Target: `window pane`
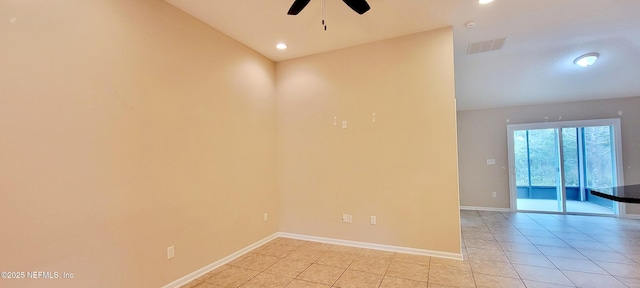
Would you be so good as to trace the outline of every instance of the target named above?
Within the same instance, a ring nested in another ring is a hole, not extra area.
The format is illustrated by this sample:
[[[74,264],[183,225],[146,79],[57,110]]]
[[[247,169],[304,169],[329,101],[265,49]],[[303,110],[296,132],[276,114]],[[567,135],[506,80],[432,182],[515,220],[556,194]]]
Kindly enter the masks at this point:
[[[557,168],[558,164],[558,160],[556,140],[556,129],[539,129],[537,130],[529,130],[529,150],[530,154],[531,184],[533,186],[556,186],[558,172]]]
[[[577,132],[577,128],[562,128],[563,145],[563,149],[565,178],[565,186],[570,187],[579,187],[579,168]]]
[[[514,148],[515,158],[516,180],[516,186],[529,186],[529,177],[528,173],[529,165],[528,161],[527,140],[527,130],[519,130],[514,132]]]
[[[584,127],[585,158],[587,187],[590,188],[598,188],[615,186],[614,173],[612,173],[614,165],[613,159],[612,142],[611,143],[612,132],[610,126],[601,126],[597,127]]]

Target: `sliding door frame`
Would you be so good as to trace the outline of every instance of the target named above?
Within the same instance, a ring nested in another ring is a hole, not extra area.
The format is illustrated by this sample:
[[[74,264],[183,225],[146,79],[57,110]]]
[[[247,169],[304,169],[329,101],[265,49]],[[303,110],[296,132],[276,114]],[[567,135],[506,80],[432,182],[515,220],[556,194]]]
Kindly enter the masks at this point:
[[[599,126],[613,126],[615,144],[614,148],[616,163],[616,179],[618,187],[624,185],[622,154],[622,140],[620,122],[620,118],[609,118],[607,119],[600,119],[569,121],[549,122],[518,124],[511,124],[507,125],[507,131],[509,170],[510,203],[511,211],[517,211],[517,192],[514,150],[514,131],[519,130],[552,129],[559,129],[560,163],[559,169],[561,185],[563,212],[553,212],[537,211],[535,212],[558,214],[589,214],[587,213],[566,212],[566,189],[564,183],[564,170],[561,128],[576,128]],[[614,215],[620,217],[626,217],[626,212],[625,205],[621,203],[614,201]],[[597,216],[602,214],[593,214]]]

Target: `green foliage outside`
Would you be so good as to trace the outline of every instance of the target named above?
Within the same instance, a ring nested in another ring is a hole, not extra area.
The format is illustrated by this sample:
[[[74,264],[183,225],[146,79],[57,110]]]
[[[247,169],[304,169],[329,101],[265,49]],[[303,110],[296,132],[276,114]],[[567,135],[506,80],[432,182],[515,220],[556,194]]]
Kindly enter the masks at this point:
[[[585,186],[589,188],[610,187],[615,185],[614,172],[614,157],[612,141],[613,132],[611,126],[600,126],[596,127],[572,128],[562,128],[564,164],[565,172],[565,187],[580,187],[580,160],[582,157],[584,166]],[[534,130],[520,130],[514,132],[514,145],[516,176],[516,186],[555,186],[560,176],[558,172],[560,167],[559,158],[559,134],[557,129],[538,129]],[[580,142],[583,142],[583,149],[580,149]],[[581,136],[583,141],[578,141]]]

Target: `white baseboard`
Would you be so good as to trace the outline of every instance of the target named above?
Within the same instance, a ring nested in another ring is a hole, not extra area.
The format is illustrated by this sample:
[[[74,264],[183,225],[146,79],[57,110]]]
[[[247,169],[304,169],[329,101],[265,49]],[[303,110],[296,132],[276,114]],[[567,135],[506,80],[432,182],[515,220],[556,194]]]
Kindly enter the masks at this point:
[[[278,233],[275,233],[250,245],[206,266],[199,269],[162,287],[163,288],[177,288],[190,282],[219,267],[230,262],[248,252],[278,237]]]
[[[640,214],[626,214],[622,217],[624,218],[629,219],[636,219],[640,220]]]
[[[463,210],[471,210],[482,211],[501,212],[511,212],[511,209],[509,208],[499,208],[489,207],[469,206],[460,206],[460,209]]]
[[[397,246],[379,244],[338,239],[321,237],[287,233],[281,232],[277,234],[281,237],[324,243],[345,246],[370,249],[393,252],[411,254],[435,257],[459,260],[463,260],[461,253],[453,253],[420,249]]]

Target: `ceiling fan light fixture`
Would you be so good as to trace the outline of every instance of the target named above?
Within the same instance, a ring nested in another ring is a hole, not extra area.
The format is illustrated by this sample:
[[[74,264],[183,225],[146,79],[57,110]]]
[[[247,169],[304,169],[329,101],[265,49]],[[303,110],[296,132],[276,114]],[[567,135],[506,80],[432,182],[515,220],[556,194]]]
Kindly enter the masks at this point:
[[[582,67],[588,67],[594,64],[597,60],[600,54],[596,53],[588,53],[578,57],[574,60],[574,64],[575,64]]]
[[[278,43],[276,46],[277,49],[282,50],[287,49],[287,45],[284,43]]]

